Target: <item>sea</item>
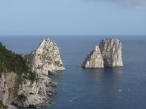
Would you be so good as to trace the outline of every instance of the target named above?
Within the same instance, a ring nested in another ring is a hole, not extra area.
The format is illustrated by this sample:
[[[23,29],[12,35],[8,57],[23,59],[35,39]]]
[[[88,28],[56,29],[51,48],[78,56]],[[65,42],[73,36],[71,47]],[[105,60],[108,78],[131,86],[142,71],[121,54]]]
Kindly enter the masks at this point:
[[[137,36],[120,36],[118,37],[112,36],[121,40],[123,45],[122,52],[124,67],[122,68],[115,68],[93,69],[83,69],[81,66],[85,58],[88,54],[95,46],[99,44],[100,40],[104,39],[109,37],[107,36],[60,36],[51,36],[50,38],[55,42],[59,48],[61,57],[63,61],[66,71],[58,73],[53,79],[57,82],[56,94],[52,98],[54,103],[47,107],[42,107],[42,109],[146,109],[146,36],[141,37]],[[24,55],[29,53],[33,50],[38,47],[39,43],[47,37],[37,36],[9,36],[5,37],[0,37],[0,41],[9,49],[17,53]]]

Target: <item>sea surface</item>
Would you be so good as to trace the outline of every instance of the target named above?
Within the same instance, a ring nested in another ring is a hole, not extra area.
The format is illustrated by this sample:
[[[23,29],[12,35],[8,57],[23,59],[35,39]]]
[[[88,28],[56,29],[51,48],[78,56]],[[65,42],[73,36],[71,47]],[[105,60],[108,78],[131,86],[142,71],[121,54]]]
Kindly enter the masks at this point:
[[[87,55],[95,46],[99,44],[100,40],[104,37],[95,37],[89,36],[83,37],[65,37],[61,36],[55,37],[52,36],[51,39],[56,42],[60,50],[61,57],[66,68],[66,71],[58,74],[54,79],[58,82],[57,89],[56,87],[57,92],[52,98],[55,103],[48,107],[44,107],[41,109],[146,109],[146,37],[125,37],[117,37],[122,40],[123,48],[123,56],[124,68],[113,68],[97,69],[95,70],[91,69],[86,70],[81,67],[81,65]],[[0,41],[7,47],[12,50],[23,55],[30,53],[33,49],[37,48],[39,44],[45,37],[14,37],[0,37]]]

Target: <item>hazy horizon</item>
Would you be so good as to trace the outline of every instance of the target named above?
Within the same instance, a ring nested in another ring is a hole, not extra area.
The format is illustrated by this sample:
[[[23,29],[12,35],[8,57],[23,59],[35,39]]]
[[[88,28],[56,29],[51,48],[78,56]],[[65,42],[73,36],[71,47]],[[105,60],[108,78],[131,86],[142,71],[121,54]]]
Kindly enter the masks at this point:
[[[31,38],[36,37],[40,38],[38,37],[45,38],[50,37],[50,38],[55,37],[58,38],[56,37],[69,38],[75,38],[80,37],[80,38],[84,37],[88,37],[95,38],[93,37],[102,38],[146,38],[146,35],[0,35],[0,38],[14,38],[12,37],[19,38]]]

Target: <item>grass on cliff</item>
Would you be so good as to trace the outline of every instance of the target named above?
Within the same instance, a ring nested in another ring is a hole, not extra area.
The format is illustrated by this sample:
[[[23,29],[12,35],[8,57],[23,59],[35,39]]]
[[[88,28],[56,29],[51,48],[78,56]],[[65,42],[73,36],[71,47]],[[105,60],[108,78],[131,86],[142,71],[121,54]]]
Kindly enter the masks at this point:
[[[30,68],[28,68],[26,60],[20,55],[15,53],[10,50],[8,50],[5,46],[4,47],[0,41],[0,73],[10,72],[14,72],[20,75],[24,74],[22,75],[24,75],[26,79],[34,80],[35,78],[35,74],[28,69]]]

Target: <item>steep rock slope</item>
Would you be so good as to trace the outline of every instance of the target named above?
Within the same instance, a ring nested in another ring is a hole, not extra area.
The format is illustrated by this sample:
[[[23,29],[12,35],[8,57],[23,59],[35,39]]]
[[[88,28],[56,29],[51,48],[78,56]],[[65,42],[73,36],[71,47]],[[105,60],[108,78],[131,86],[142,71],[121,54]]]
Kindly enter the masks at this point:
[[[86,68],[103,68],[104,67],[104,63],[101,52],[100,51],[99,46],[96,46],[95,49],[92,50],[88,55],[83,63],[83,67]]]
[[[105,39],[100,42],[99,46],[104,60],[104,63],[105,67],[119,67],[123,66],[122,55],[122,44],[120,40],[118,39],[114,39],[110,38],[112,39]]]
[[[96,47],[92,52],[91,51],[89,55],[88,55],[83,63],[83,67],[86,68],[96,68],[111,67],[121,67],[123,66],[122,55],[122,44],[120,40],[118,39],[107,38],[103,40],[102,40],[99,45],[99,48],[97,45]]]
[[[56,43],[53,42],[50,38],[46,38],[46,39],[42,41],[37,49],[32,52],[32,53],[25,56],[25,57],[30,64],[29,65],[32,70],[33,71],[38,73],[42,73],[46,75],[48,75],[48,72],[55,72],[61,70],[65,70],[65,67],[64,69],[63,65],[60,55],[59,50],[56,44]]]
[[[0,108],[4,109],[8,108],[11,109],[15,108],[13,105],[21,107],[39,106],[43,106],[48,105],[52,103],[51,97],[55,92],[53,87],[57,86],[56,85],[56,84],[52,79],[48,77],[48,72],[54,72],[59,70],[63,70],[65,69],[63,66],[60,56],[59,51],[55,43],[53,42],[48,38],[47,39],[43,41],[40,45],[38,49],[34,50],[30,55],[25,55],[25,59],[20,55],[14,53],[6,48],[0,43]]]

